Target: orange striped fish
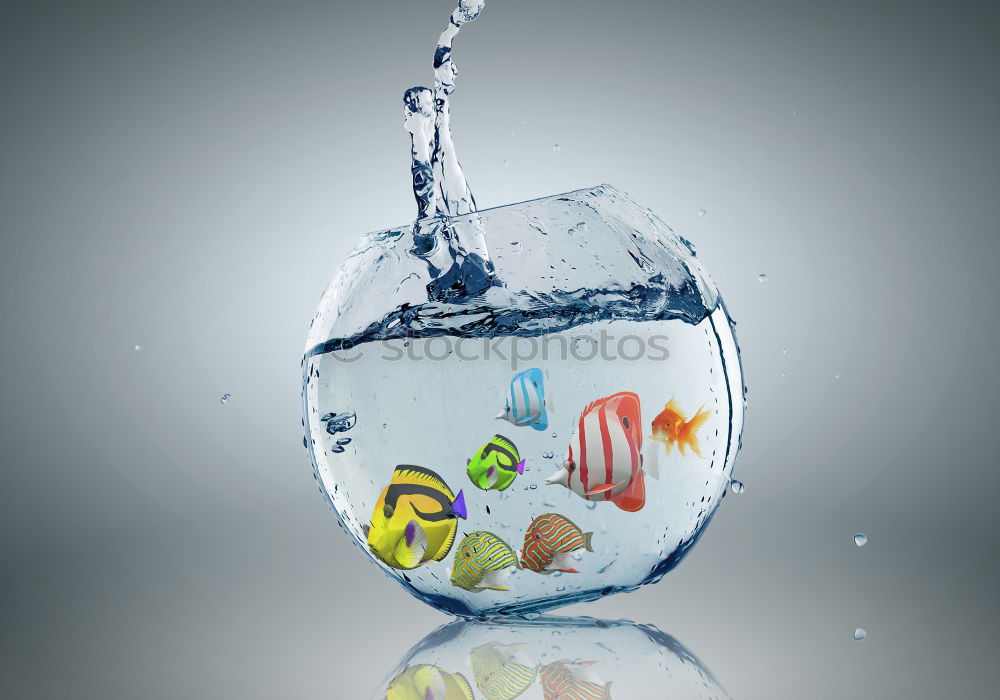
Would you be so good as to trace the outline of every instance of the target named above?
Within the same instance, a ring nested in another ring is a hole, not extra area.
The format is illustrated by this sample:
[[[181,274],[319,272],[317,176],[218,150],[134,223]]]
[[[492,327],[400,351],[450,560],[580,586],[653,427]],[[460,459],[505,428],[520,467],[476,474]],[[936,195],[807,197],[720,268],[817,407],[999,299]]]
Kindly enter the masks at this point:
[[[574,662],[567,660],[561,660],[542,666],[539,673],[545,700],[610,700],[610,682],[604,685],[591,667],[596,662]]]
[[[522,566],[538,573],[549,574],[558,571],[569,573],[579,573],[576,569],[572,568],[569,553],[583,548],[592,553],[592,532],[585,533],[569,519],[559,514],[547,513],[534,519],[526,532],[521,559]]]

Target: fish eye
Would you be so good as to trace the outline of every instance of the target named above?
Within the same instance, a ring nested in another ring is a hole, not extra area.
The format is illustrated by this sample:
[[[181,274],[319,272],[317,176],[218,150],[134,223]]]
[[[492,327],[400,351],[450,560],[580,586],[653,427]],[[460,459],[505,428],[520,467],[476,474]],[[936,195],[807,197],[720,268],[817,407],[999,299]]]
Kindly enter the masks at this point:
[[[567,467],[570,472],[571,472],[575,471],[576,467],[576,466],[575,462],[570,462]]]
[[[386,518],[391,518],[393,514],[394,510],[393,506],[387,503],[383,508],[383,512]]]
[[[541,538],[540,534],[536,533],[533,535],[536,540],[540,540]]]
[[[629,429],[630,425],[630,422],[627,416],[623,416],[621,420],[623,425],[625,429]]]

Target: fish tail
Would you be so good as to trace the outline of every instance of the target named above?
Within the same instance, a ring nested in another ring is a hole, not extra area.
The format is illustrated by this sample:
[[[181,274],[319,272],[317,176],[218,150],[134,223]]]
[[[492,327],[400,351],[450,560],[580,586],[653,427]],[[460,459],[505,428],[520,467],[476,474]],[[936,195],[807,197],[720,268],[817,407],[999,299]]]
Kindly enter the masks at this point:
[[[587,532],[583,533],[584,545],[587,551],[592,552],[594,551],[592,543],[593,532]]]
[[[697,432],[707,421],[710,417],[711,413],[704,410],[704,405],[702,405],[691,419],[685,425],[687,434],[686,441],[689,447],[701,458],[700,447],[697,436]]]

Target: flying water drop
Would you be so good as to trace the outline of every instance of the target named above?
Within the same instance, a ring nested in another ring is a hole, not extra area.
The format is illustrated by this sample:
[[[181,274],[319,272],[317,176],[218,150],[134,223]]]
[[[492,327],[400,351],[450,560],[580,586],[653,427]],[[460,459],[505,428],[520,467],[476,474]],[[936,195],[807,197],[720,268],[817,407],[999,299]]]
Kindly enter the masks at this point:
[[[134,350],[138,352],[138,351],[142,351],[144,348],[142,344],[136,343],[134,346]]]
[[[867,536],[863,533],[858,533],[854,534],[853,539],[855,543],[858,547],[862,547],[866,545],[868,541]]]
[[[866,639],[867,633],[864,628],[859,627],[854,631],[853,638],[854,640],[859,641]]]
[[[745,489],[744,483],[733,478],[730,482],[731,491],[735,494],[742,494]]]
[[[221,396],[220,401],[221,405],[225,405],[231,397],[231,394],[227,393],[226,393]]]
[[[697,211],[699,217],[704,217],[707,213],[706,209],[702,208]]]
[[[768,275],[764,273],[762,273],[758,275],[758,282],[763,283],[765,283],[768,279]]]

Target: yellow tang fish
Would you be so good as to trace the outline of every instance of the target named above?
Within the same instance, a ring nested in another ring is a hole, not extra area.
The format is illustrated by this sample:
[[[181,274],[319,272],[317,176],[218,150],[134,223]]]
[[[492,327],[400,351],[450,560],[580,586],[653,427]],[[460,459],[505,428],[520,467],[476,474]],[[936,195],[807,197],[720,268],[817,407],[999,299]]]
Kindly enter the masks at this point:
[[[364,528],[369,548],[382,562],[395,569],[412,569],[430,561],[439,561],[445,558],[451,548],[457,532],[457,518],[466,518],[467,514],[463,491],[456,497],[440,476],[429,469],[412,465],[398,465],[393,473],[390,483],[382,492],[374,507],[370,525]]]
[[[668,455],[672,446],[676,444],[681,454],[686,455],[686,447],[690,447],[697,456],[701,457],[700,447],[697,436],[697,430],[703,426],[711,415],[701,407],[689,421],[681,411],[679,405],[673,397],[666,405],[662,412],[653,419],[652,426],[652,433],[651,438],[665,444]]]
[[[471,685],[461,673],[447,673],[436,666],[423,664],[406,668],[389,683],[386,694],[386,700],[475,700]]]

